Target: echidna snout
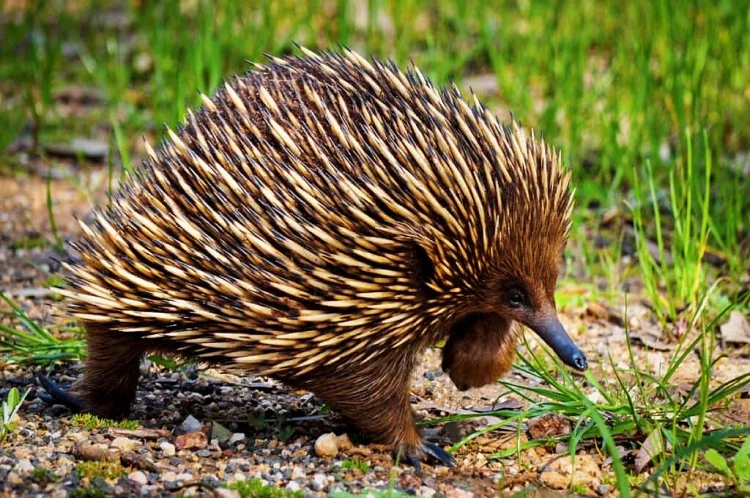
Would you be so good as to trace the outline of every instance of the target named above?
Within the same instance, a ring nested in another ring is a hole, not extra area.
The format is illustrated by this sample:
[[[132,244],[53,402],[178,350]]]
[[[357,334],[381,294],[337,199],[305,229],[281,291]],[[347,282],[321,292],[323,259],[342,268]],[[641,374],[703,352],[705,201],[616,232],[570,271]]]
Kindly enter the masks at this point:
[[[565,364],[580,371],[586,370],[588,363],[585,356],[568,335],[557,317],[553,312],[548,315],[536,320],[529,325],[553,350]]]

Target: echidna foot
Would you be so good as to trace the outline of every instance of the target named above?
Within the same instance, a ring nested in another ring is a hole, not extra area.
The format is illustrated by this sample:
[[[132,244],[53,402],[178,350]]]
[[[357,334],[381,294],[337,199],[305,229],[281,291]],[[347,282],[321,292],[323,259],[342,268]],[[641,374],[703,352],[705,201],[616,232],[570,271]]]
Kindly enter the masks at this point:
[[[441,447],[433,443],[424,442],[422,450],[425,454],[429,456],[443,464],[449,467],[453,467],[455,464],[455,460],[451,454],[446,451]]]
[[[421,462],[425,456],[429,456],[436,461],[446,466],[451,467],[455,466],[455,461],[452,455],[436,444],[423,441],[418,447],[407,448],[401,447],[402,456],[406,462],[413,466],[419,474],[421,471]]]
[[[43,401],[48,404],[60,404],[65,406],[74,412],[79,412],[83,411],[83,403],[61,388],[54,382],[40,373],[37,373],[36,377],[39,383],[46,392],[46,394],[38,393],[37,396]]]

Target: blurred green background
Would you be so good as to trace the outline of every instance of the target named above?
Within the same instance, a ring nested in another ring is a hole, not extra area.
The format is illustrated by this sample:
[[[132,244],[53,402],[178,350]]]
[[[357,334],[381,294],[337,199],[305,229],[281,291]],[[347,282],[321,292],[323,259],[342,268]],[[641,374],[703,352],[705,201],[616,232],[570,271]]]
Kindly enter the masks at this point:
[[[750,2],[741,0],[697,1],[519,1],[390,0],[241,2],[184,0],[113,2],[0,1],[0,121],[1,164],[12,164],[20,136],[31,137],[31,151],[44,151],[45,144],[89,136],[108,141],[127,168],[143,134],[153,141],[164,135],[163,123],[173,127],[183,120],[187,107],[199,105],[198,90],[209,94],[228,76],[250,69],[246,61],[263,61],[264,53],[278,56],[297,52],[295,42],[317,50],[346,45],[362,53],[394,60],[403,67],[412,61],[440,85],[455,81],[463,91],[470,88],[505,121],[512,115],[559,148],[575,175],[577,206],[569,276],[598,283],[597,290],[616,294],[633,274],[642,279],[660,319],[674,319],[685,306],[695,305],[698,293],[719,276],[727,277],[726,298],[732,300],[747,290],[750,175],[750,82]],[[59,92],[72,87],[90,90],[100,102],[74,114],[59,111]]]

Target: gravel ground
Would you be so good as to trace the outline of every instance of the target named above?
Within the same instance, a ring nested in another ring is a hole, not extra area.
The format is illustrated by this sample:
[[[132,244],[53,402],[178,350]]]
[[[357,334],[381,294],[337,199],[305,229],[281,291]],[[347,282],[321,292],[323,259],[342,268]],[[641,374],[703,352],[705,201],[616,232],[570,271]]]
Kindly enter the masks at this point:
[[[89,429],[77,422],[64,406],[48,405],[36,397],[34,388],[21,412],[21,418],[0,457],[0,489],[12,494],[37,493],[63,495],[79,487],[95,484],[109,494],[168,495],[176,490],[210,496],[220,482],[258,478],[269,484],[291,490],[304,490],[306,496],[325,496],[329,492],[344,490],[356,492],[366,488],[386,488],[394,465],[389,449],[363,440],[309,393],[294,391],[269,379],[241,377],[188,367],[182,372],[171,372],[146,364],[130,419],[140,423],[137,429],[110,427]],[[467,496],[470,491],[495,489],[503,474],[501,465],[480,460],[466,466],[459,455],[459,465],[454,469],[424,465],[421,477],[407,465],[396,468],[396,484],[403,490],[423,496]],[[437,370],[420,371],[423,381],[415,381],[414,400],[417,408],[423,396],[450,389],[450,381]],[[80,477],[79,465],[85,461],[115,462],[114,471],[123,475],[95,482]],[[431,439],[445,444],[476,427],[476,423],[427,431]],[[6,385],[20,388],[34,384],[32,371],[21,368],[6,368]],[[51,378],[64,385],[81,375],[81,364],[55,370]],[[467,401],[492,406],[494,386],[482,394],[477,390]],[[369,472],[345,468],[353,459],[368,462]],[[439,365],[439,355],[431,351],[426,354],[425,368]],[[42,475],[40,468],[54,470],[57,477],[53,483]],[[419,409],[422,415],[435,414],[437,409]],[[476,459],[476,455],[467,455],[465,459]]]

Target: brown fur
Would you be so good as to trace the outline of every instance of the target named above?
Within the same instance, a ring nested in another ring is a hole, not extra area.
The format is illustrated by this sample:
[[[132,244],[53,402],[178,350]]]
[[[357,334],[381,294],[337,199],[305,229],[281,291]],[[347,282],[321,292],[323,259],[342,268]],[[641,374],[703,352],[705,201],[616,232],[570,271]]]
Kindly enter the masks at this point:
[[[86,327],[87,335],[87,351],[84,380],[78,384],[76,392],[81,401],[88,410],[102,417],[114,418],[126,416],[135,397],[137,384],[140,374],[140,361],[144,352],[141,348],[141,344],[122,334],[112,334],[99,325],[89,323]]]
[[[495,382],[511,368],[516,352],[516,333],[511,328],[512,324],[501,316],[494,314],[472,315],[456,324],[443,350],[442,369],[447,372],[458,389],[463,390],[479,387]]]
[[[77,389],[89,411],[108,416],[125,411],[134,398],[138,359],[148,351],[167,351],[270,376],[316,393],[363,430],[406,451],[413,458],[425,449],[409,407],[409,380],[422,348],[449,337],[446,364],[461,387],[491,382],[510,367],[515,339],[506,324],[526,316],[506,307],[506,288],[515,284],[529,289],[529,307],[551,309],[557,264],[567,235],[571,205],[567,175],[557,154],[542,142],[528,137],[515,125],[505,127],[481,105],[468,106],[455,89],[440,93],[418,72],[401,73],[393,66],[347,52],[277,60],[226,85],[151,155],[142,168],[127,181],[75,245],[83,260],[67,265],[68,287],[60,290],[88,331],[89,351],[85,375]]]

